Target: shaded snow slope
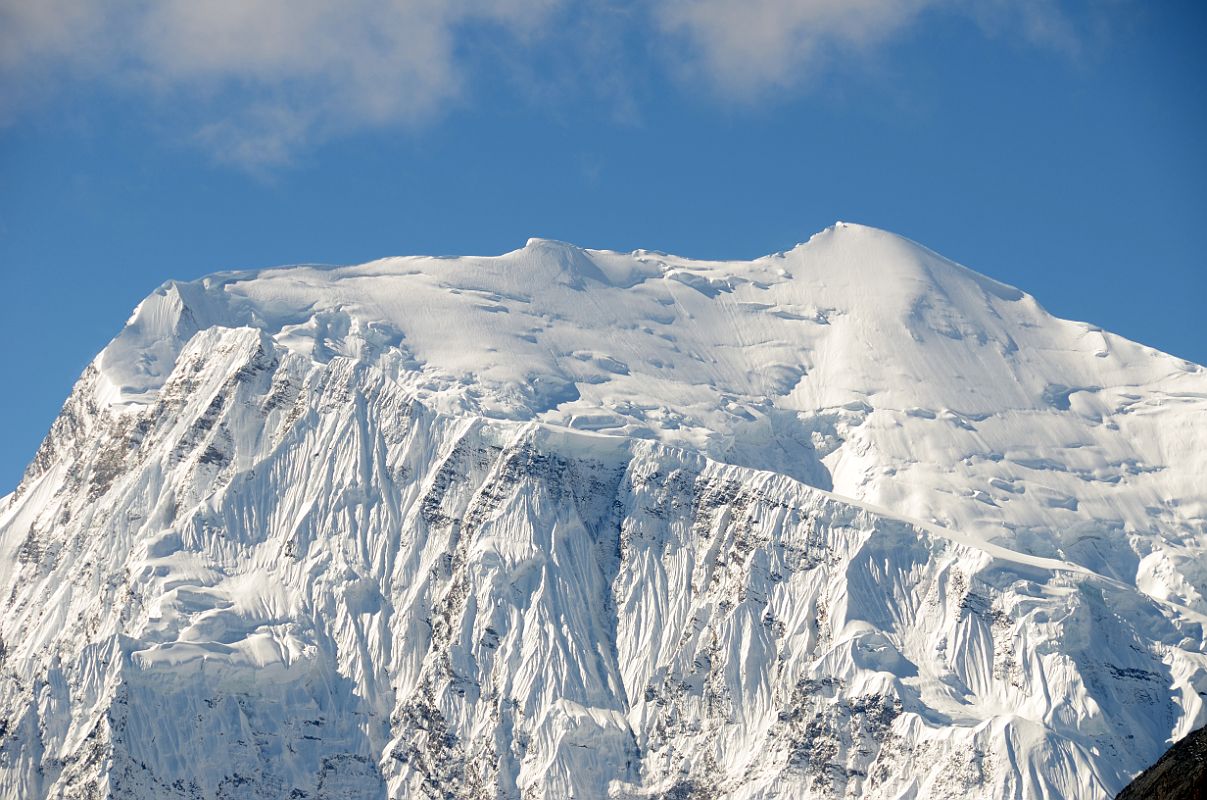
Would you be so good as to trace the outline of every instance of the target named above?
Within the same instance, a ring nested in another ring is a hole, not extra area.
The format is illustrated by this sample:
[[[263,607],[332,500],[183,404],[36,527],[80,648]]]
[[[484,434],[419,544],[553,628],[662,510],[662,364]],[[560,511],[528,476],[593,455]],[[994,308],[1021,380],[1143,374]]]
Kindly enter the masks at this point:
[[[283,268],[167,284],[147,299],[80,380],[16,493],[0,502],[0,797],[986,797],[1109,797],[1176,739],[1206,722],[1207,506],[1207,371],[1091,327],[1050,317],[1033,299],[886,232],[840,223],[791,251],[750,262],[702,262],[642,251],[624,255],[540,240],[498,258],[395,258],[349,268]]]

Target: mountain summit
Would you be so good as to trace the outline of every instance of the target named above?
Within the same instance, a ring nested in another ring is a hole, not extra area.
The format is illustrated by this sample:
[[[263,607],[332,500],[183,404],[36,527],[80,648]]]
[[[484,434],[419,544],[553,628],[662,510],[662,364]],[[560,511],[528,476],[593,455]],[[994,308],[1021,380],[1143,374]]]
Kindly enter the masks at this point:
[[[241,798],[1111,797],[1174,741],[1207,722],[1207,491],[1207,370],[1085,324],[1053,318],[1032,298],[890,233],[841,222],[789,251],[746,262],[696,261],[644,250],[623,254],[539,239],[501,257],[393,258],[345,268],[298,266],[167,283],[148,297],[80,379],[17,490],[0,504],[0,797]]]

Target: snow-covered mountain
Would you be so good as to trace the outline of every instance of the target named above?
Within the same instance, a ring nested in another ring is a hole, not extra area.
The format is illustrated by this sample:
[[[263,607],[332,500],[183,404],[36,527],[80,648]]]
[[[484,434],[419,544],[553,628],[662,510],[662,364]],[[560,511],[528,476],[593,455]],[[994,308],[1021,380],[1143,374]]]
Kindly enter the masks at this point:
[[[157,289],[84,373],[16,491],[0,503],[0,798],[61,798],[1110,798],[1173,741],[1207,722],[1207,370],[1092,327],[1051,317],[1031,298],[884,231],[841,223],[790,251],[747,262],[699,262],[653,252],[609,253],[539,239],[501,257],[395,258],[347,268],[299,267],[225,274]]]

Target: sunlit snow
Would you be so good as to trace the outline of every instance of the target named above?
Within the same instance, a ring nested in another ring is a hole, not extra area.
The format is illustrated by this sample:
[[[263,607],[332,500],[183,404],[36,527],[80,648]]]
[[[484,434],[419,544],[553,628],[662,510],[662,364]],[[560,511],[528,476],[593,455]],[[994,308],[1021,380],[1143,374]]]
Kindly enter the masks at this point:
[[[17,492],[0,501],[0,797],[243,797],[636,797],[1109,798],[1179,736],[1206,722],[1207,370],[1095,328],[1052,317],[1032,298],[885,231],[840,223],[792,250],[747,262],[700,262],[648,251],[620,254],[538,239],[502,257],[396,258],[343,268],[293,267],[167,283],[148,298],[80,380]]]

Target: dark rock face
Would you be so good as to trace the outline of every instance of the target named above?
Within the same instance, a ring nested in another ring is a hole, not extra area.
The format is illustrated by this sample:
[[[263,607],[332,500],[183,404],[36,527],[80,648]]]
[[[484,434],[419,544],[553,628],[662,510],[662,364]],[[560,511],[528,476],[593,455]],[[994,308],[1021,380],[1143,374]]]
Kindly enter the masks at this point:
[[[1143,772],[1117,796],[1117,800],[1204,800],[1207,796],[1207,726],[1194,732],[1175,744],[1151,767]]]

